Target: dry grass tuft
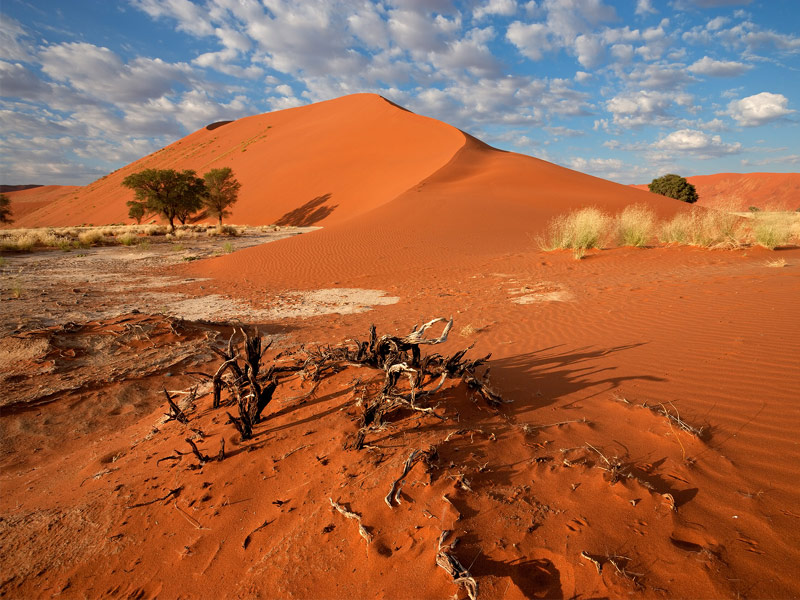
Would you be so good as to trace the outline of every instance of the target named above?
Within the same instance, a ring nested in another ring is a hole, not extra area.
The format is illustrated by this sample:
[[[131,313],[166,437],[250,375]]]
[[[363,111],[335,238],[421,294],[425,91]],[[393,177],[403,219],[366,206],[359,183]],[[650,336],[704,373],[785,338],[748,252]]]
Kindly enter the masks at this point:
[[[549,223],[545,238],[539,241],[540,247],[545,250],[566,249],[573,249],[576,258],[582,258],[586,250],[593,248],[599,248],[608,239],[611,229],[612,219],[605,213],[596,208],[584,208],[557,217]]]
[[[776,260],[770,261],[769,260],[765,262],[765,266],[773,268],[779,268],[786,267],[788,264],[785,259],[781,258]]]
[[[741,245],[741,217],[723,210],[692,207],[689,212],[680,213],[662,225],[659,234],[659,241],[666,243],[673,243],[706,247],[737,247]]]
[[[797,237],[794,230],[797,220],[795,213],[777,212],[760,212],[753,215],[751,232],[752,238],[754,243],[768,249],[773,250],[778,247],[788,245],[793,237]]]
[[[618,243],[624,246],[628,246],[643,247],[650,243],[654,236],[656,217],[655,213],[651,208],[644,204],[627,206],[622,213],[617,216],[616,223],[616,232]]]

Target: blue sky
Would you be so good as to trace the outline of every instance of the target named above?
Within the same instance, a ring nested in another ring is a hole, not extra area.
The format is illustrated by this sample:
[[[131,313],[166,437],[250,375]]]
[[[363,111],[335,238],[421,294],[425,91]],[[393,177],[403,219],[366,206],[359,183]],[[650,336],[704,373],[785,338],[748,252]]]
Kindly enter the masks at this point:
[[[623,183],[646,182],[669,171],[686,175],[750,171],[796,172],[800,163],[800,12],[796,0],[380,0],[147,0],[91,1],[2,0],[0,23],[0,183],[86,184],[211,122],[307,104],[355,92],[376,92],[416,112],[448,122],[500,148],[517,151]]]

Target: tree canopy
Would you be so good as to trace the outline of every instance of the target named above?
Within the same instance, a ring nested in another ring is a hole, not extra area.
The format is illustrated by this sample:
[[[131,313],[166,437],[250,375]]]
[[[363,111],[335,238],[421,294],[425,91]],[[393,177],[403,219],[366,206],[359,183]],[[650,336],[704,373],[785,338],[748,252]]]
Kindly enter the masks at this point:
[[[11,215],[10,202],[10,197],[3,193],[0,196],[0,223],[12,223]]]
[[[174,219],[177,218],[183,222],[192,214],[196,212],[201,208],[205,194],[205,183],[203,179],[198,177],[193,170],[184,170],[180,172],[170,169],[148,169],[128,176],[121,183],[134,190],[136,195],[136,200],[141,206],[141,213],[151,212],[162,215],[169,223],[170,231],[175,230]],[[129,213],[134,219],[139,212],[140,208],[135,208],[129,202]]]
[[[204,178],[206,189],[206,194],[203,200],[203,204],[207,210],[209,215],[218,218],[218,225],[221,231],[223,217],[227,217],[230,213],[227,209],[235,203],[238,199],[238,192],[242,185],[234,178],[231,167],[220,168],[214,169],[204,174]]]
[[[698,199],[698,195],[694,186],[688,182],[685,178],[675,174],[669,174],[654,179],[648,186],[650,192],[656,193],[662,195],[689,203],[695,203]]]

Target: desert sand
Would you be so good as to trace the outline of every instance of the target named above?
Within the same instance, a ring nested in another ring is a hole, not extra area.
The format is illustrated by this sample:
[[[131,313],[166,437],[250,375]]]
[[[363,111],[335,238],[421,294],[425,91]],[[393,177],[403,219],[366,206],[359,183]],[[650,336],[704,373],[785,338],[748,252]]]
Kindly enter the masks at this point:
[[[53,323],[23,319],[0,340],[0,375],[6,388],[0,423],[1,594],[5,597],[467,598],[469,591],[436,563],[445,530],[447,551],[470,573],[480,598],[790,598],[800,595],[800,506],[798,429],[800,386],[800,249],[723,251],[681,247],[603,250],[576,261],[569,252],[542,253],[533,240],[551,216],[588,204],[611,212],[645,201],[664,217],[686,208],[681,203],[572,171],[529,157],[496,150],[449,126],[408,112],[376,96],[358,95],[204,129],[90,186],[68,210],[57,201],[25,217],[38,224],[119,221],[119,177],[146,166],[232,166],[244,187],[232,221],[323,225],[322,229],[204,260],[149,262],[137,272],[134,260],[107,281],[75,285],[85,317],[65,297],[50,305]],[[370,430],[362,450],[352,448],[363,404],[380,392],[384,371],[346,362],[316,382],[292,372],[283,373],[252,439],[244,440],[225,415],[236,407],[212,408],[211,386],[197,372],[214,373],[223,361],[210,348],[224,349],[236,318],[272,341],[264,365],[291,363],[322,347],[366,339],[372,323],[380,334],[402,336],[434,317],[454,318],[447,341],[421,351],[449,355],[472,345],[467,358],[490,357],[490,385],[504,401],[494,407],[459,378],[450,379],[424,404],[437,414],[399,410],[381,430]],[[164,300],[162,310],[131,309],[143,291],[124,292],[125,279],[156,278],[138,285],[239,307],[230,318],[182,312],[186,304]],[[34,305],[39,289],[20,267],[24,257],[8,256],[4,269],[3,305]],[[189,423],[167,420],[164,387],[180,403],[199,382],[197,399],[183,405]],[[385,500],[412,452],[433,449],[436,454],[410,468],[395,502]],[[19,298],[5,284],[10,273],[21,283]],[[109,298],[126,297],[118,312],[109,311]],[[193,455],[187,437],[209,461]],[[333,504],[359,515],[347,519]]]

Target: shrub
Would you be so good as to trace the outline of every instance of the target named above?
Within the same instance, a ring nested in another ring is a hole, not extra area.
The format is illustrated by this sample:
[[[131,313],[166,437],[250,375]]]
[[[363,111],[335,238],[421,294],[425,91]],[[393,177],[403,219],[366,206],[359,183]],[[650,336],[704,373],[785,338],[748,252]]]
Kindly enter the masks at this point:
[[[760,211],[760,209],[758,207],[754,206],[749,206],[748,209],[750,212],[755,213]]]
[[[642,247],[648,244],[652,239],[655,226],[656,217],[654,211],[645,204],[627,206],[617,218],[616,223],[618,241],[621,245],[628,246]]]
[[[577,209],[566,215],[561,215],[553,219],[548,226],[545,241],[540,241],[540,245],[544,250],[565,249],[570,248],[576,250],[576,257],[580,258],[586,249],[598,247],[607,238],[612,220],[606,214],[595,208]]]
[[[122,244],[126,246],[130,246],[135,244],[138,238],[138,236],[132,232],[129,231],[116,236],[117,241]]]
[[[773,250],[778,247],[788,244],[792,237],[793,214],[789,213],[778,212],[774,213],[762,213],[754,216],[752,227],[752,234],[754,242],[759,245],[768,249]]]
[[[82,232],[78,235],[78,239],[82,245],[87,246],[91,246],[96,244],[102,241],[104,237],[102,231],[96,230],[90,230]]]
[[[684,178],[675,174],[668,174],[653,180],[648,186],[650,192],[662,195],[689,203],[693,203],[698,200],[698,196],[695,187]]]

